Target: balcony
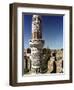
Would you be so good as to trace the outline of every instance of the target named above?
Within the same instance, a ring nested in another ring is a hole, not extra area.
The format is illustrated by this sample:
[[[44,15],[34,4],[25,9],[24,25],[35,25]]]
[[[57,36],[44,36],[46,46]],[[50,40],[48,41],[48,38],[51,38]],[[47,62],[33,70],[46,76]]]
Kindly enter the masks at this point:
[[[30,47],[32,47],[43,48],[44,42],[44,40],[30,40],[29,45],[30,43]]]

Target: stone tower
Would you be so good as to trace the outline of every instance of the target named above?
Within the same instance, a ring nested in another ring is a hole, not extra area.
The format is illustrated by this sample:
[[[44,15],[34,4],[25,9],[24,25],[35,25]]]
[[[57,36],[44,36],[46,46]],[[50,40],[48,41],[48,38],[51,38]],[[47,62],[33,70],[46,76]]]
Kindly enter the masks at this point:
[[[32,20],[32,38],[29,43],[30,44],[31,52],[31,57],[30,55],[31,63],[31,69],[32,73],[39,73],[40,71],[40,65],[41,67],[40,63],[41,65],[42,55],[42,51],[44,43],[44,40],[42,40],[42,34],[41,23],[41,19],[40,15],[33,15]]]

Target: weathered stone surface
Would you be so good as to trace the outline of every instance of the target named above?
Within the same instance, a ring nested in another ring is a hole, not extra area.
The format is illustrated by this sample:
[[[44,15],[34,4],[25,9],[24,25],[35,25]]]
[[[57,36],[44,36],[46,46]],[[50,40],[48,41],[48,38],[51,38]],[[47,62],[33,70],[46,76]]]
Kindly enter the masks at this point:
[[[32,73],[48,73],[46,72],[53,73],[59,73],[63,72],[63,49],[57,49],[59,50],[54,49],[56,50],[51,50],[47,48],[43,48],[45,42],[46,41],[42,40],[42,31],[41,24],[42,20],[41,22],[41,16],[39,15],[33,15],[32,20],[32,39],[29,41],[30,49],[28,47],[28,49],[24,54],[25,57],[26,55],[26,59],[24,56],[25,60],[24,58],[25,64],[24,65],[25,69],[31,70],[29,71]]]
[[[36,48],[33,47],[32,50],[33,50],[32,53],[27,52],[26,50],[25,54],[26,52],[25,56],[26,54],[26,59],[24,59],[24,63],[25,67],[24,68],[30,71],[32,72],[30,73],[34,72],[35,73],[40,73],[38,72],[43,73],[48,73],[46,72],[51,73],[63,73],[63,56],[62,58],[60,54],[58,54],[58,58],[56,60],[56,56],[58,52],[59,51],[60,53],[61,49],[59,50],[56,50],[55,56],[54,54],[51,53],[53,52],[49,52],[51,51],[44,48],[43,50]],[[62,52],[63,54],[63,51]]]
[[[32,20],[32,38],[29,43],[31,48],[31,57],[30,55],[31,63],[31,69],[33,73],[40,73],[40,72],[41,64],[40,66],[42,58],[43,57],[41,57],[43,45],[44,45],[44,40],[42,40],[42,36],[41,27],[41,17],[38,15],[33,15]]]
[[[63,68],[62,65],[63,61],[62,60],[58,60],[57,62],[56,60],[56,73],[59,73],[63,72]]]

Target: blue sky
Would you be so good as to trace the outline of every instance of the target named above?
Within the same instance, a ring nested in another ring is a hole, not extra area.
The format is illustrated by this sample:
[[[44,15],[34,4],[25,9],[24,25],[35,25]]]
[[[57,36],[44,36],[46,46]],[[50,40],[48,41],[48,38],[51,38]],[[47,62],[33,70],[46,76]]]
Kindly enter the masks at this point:
[[[58,16],[60,15],[55,16],[51,15],[41,15],[42,19],[42,39],[46,40],[45,41],[45,43],[44,47],[46,47],[47,49],[47,47],[51,49],[56,49],[63,48],[63,16]],[[29,45],[29,41],[31,38],[31,34],[32,28],[31,30],[32,26],[31,28],[32,20],[32,15],[29,14],[27,15],[28,14],[24,15],[24,19],[23,17],[24,21],[23,19],[24,23],[24,26],[23,24],[24,30],[24,48],[26,48],[31,47]]]

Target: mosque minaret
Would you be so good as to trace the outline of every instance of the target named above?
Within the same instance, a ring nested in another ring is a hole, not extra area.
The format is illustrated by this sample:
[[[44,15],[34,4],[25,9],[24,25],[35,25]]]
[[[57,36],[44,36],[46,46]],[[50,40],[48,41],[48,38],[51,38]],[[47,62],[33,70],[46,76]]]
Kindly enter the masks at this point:
[[[44,44],[44,40],[42,40],[42,33],[41,20],[41,16],[39,15],[33,15],[32,20],[32,38],[29,43],[30,44],[31,52],[31,57],[30,55],[31,63],[31,71],[34,73],[39,73],[40,71],[40,67],[41,69],[40,65],[41,66],[42,55],[42,51]]]

